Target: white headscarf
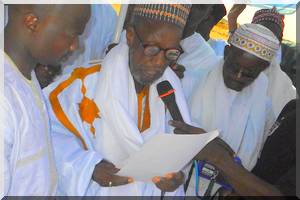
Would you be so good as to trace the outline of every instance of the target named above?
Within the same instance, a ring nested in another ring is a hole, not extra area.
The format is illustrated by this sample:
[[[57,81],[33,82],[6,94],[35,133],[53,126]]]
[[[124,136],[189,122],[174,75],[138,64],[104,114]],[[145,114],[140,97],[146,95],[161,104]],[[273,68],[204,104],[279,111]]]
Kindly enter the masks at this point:
[[[206,76],[208,72],[212,70],[215,67],[217,58],[213,50],[210,46],[199,33],[195,33],[181,41],[181,47],[183,48],[184,52],[179,58],[177,63],[182,65],[187,69],[184,73],[184,78],[182,79],[182,83],[185,95],[188,100],[193,93],[195,88],[201,79]]]

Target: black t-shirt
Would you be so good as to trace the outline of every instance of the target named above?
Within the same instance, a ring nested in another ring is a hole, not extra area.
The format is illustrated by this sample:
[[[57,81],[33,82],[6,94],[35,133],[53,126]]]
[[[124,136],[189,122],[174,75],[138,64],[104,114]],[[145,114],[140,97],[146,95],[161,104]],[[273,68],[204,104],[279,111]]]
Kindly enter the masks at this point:
[[[272,135],[268,138],[263,148],[262,153],[255,167],[252,171],[254,174],[266,181],[276,186],[283,194],[288,195],[295,195],[296,187],[296,172],[295,168],[296,164],[296,100],[292,100],[284,107],[282,111],[277,120],[278,127],[274,131]]]

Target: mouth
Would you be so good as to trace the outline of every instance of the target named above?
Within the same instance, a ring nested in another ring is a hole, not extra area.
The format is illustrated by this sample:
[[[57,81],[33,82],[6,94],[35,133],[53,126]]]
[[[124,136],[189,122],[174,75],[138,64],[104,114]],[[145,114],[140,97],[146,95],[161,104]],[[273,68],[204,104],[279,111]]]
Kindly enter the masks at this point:
[[[149,85],[151,84],[162,76],[163,73],[161,72],[150,72],[148,73],[144,73],[143,75],[139,76],[137,76],[138,83],[139,82],[145,85]]]
[[[231,78],[229,78],[225,83],[225,84],[228,88],[238,91],[240,91],[247,85],[244,83]]]

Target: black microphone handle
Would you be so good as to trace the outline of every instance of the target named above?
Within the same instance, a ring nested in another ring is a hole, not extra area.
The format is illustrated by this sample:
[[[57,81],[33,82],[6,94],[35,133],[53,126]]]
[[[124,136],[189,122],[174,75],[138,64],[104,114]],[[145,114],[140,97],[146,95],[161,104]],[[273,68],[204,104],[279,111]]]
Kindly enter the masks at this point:
[[[170,101],[172,102],[168,102],[166,105],[173,120],[184,122],[184,121],[181,114],[179,109],[175,101]]]

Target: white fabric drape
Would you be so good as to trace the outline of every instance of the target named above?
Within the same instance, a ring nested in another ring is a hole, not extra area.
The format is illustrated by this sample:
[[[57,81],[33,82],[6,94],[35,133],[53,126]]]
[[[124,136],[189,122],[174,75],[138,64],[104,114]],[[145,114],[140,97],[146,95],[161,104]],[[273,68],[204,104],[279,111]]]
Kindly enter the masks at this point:
[[[4,60],[4,96],[1,96],[0,104],[1,116],[0,126],[1,128],[0,137],[4,142],[4,170],[0,176],[4,178],[4,194],[10,196],[47,196],[56,195],[57,177],[53,154],[51,139],[49,133],[49,121],[46,107],[42,93],[34,72],[31,75],[32,81],[27,80],[19,71],[17,67],[9,57],[5,55]]]
[[[193,93],[195,88],[199,83],[199,81],[205,77],[209,71],[211,71],[214,66],[215,68],[217,58],[213,50],[199,33],[195,33],[187,38],[181,41],[181,45],[184,51],[178,60],[178,63],[184,66],[186,69],[182,83],[185,95],[188,100]]]
[[[156,84],[163,80],[168,80],[176,91],[176,101],[183,117],[186,122],[190,123],[189,113],[181,87],[180,81],[171,69],[167,68],[162,77],[150,86],[150,96],[149,100],[150,104],[151,122],[150,128],[140,133],[137,127],[137,97],[133,79],[129,70],[128,61],[128,47],[126,43],[122,43],[111,50],[103,62],[100,73],[96,73],[89,76],[83,81],[88,91],[86,96],[94,100],[100,110],[100,119],[96,119],[94,123],[96,131],[95,139],[90,132],[87,124],[80,122],[80,118],[77,105],[82,97],[80,90],[81,82],[77,81],[59,95],[59,99],[63,109],[84,138],[88,147],[88,151],[84,151],[80,146],[80,142],[60,124],[52,113],[51,120],[54,125],[53,138],[56,158],[60,175],[59,189],[62,195],[84,195],[107,196],[111,195],[116,196],[120,195],[123,196],[131,195],[136,196],[152,196],[160,195],[160,190],[151,182],[134,182],[127,185],[116,187],[101,187],[95,182],[91,180],[91,174],[96,163],[104,158],[118,166],[133,153],[139,150],[142,145],[155,134],[164,133],[171,129],[167,125],[168,118],[165,112],[165,106],[158,96],[156,89]],[[66,79],[65,75],[55,83],[49,86],[45,91],[47,95],[54,89],[60,81]],[[183,195],[182,185],[178,190],[172,193],[168,193],[165,195]]]
[[[293,85],[292,81],[291,80],[285,72],[281,70],[280,66],[277,61],[277,59],[274,59],[271,63],[270,65],[264,72],[268,78],[269,85],[267,94],[271,99],[272,103],[272,107],[274,111],[275,117],[277,118],[285,105],[291,100],[296,98],[296,89]]]
[[[223,140],[230,145],[232,149],[236,152],[241,159],[245,168],[251,170],[254,166],[266,137],[267,131],[264,130],[269,128],[275,120],[274,114],[270,108],[271,104],[267,96],[267,79],[262,72],[255,81],[249,86],[245,88],[240,92],[233,91],[225,86],[222,72],[223,61],[221,60],[219,64],[207,77],[198,88],[191,99],[191,110],[192,120],[200,124],[204,129],[208,131],[216,129],[216,128],[220,130],[220,135]]]

